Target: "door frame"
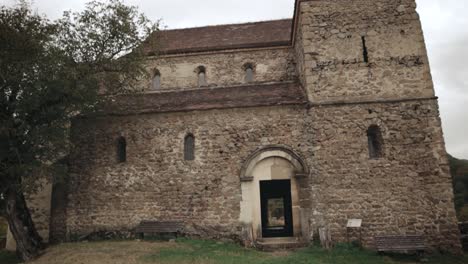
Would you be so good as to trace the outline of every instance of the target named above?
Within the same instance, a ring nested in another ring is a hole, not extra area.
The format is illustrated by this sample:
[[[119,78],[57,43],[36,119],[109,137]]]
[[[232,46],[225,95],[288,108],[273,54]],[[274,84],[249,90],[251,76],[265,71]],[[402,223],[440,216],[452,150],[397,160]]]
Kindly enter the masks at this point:
[[[293,216],[292,207],[291,184],[291,179],[286,180],[275,180],[259,181],[260,187],[260,195],[261,215],[262,233],[262,237],[266,238],[269,237],[294,237],[294,231]],[[268,228],[268,200],[278,198],[283,199],[284,217],[285,224],[282,228],[280,227],[274,227]]]

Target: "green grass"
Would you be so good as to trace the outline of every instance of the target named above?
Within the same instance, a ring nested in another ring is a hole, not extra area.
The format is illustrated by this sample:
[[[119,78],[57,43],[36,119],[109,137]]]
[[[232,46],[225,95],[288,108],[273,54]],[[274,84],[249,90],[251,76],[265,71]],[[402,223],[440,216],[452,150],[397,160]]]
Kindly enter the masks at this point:
[[[20,263],[15,254],[15,253],[8,252],[3,250],[0,250],[0,263],[3,264],[13,264]]]
[[[177,239],[177,247],[167,248],[159,250],[159,252],[151,255],[143,256],[140,261],[150,263],[181,263],[179,264],[188,263],[240,263],[244,264],[253,263],[260,263],[269,256],[266,253],[245,249],[234,244],[228,243],[222,243],[204,240]]]
[[[245,249],[236,245],[227,243],[218,243],[211,241],[181,239],[177,241],[177,247],[162,249],[157,253],[151,255],[143,256],[140,260],[147,263],[195,263],[232,264],[236,263],[247,264],[286,264],[290,263],[299,264],[361,264],[385,264],[408,263],[419,263],[419,257],[403,255],[381,256],[374,252],[360,249],[349,245],[340,245],[330,252],[317,247],[312,247],[287,254],[274,254]],[[464,264],[468,263],[468,257],[444,256],[428,256],[426,263],[435,264]]]
[[[292,252],[284,252],[268,253],[244,248],[236,244],[202,240],[178,239],[176,243],[146,242],[103,242],[81,243],[69,243],[51,247],[45,255],[37,260],[37,263],[48,264],[76,263],[77,260],[81,260],[85,263],[114,263],[111,261],[117,259],[124,260],[139,256],[134,260],[127,263],[190,264],[292,264],[415,264],[420,263],[419,257],[404,255],[387,255],[381,256],[374,252],[357,248],[346,244],[339,245],[329,252],[318,247],[312,247]],[[468,256],[433,255],[425,257],[424,263],[435,264],[468,264]],[[19,263],[14,253],[0,251],[0,264],[14,264]]]

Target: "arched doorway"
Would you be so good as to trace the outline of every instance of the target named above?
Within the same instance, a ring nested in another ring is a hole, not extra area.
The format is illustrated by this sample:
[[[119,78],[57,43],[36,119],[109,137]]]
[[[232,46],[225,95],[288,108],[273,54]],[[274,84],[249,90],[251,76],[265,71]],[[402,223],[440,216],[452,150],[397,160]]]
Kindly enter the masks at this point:
[[[256,151],[248,158],[243,167],[241,173],[241,186],[242,198],[241,205],[240,220],[244,227],[244,239],[249,240],[253,242],[260,238],[273,237],[302,237],[303,233],[300,200],[300,188],[299,184],[300,178],[308,176],[308,171],[303,160],[290,147],[274,145],[262,148]]]

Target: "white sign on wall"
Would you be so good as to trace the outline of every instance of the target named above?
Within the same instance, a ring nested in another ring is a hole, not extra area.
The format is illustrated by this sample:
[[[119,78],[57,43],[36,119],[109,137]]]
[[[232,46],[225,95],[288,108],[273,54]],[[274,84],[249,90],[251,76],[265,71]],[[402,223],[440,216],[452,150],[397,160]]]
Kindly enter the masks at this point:
[[[362,219],[349,219],[347,225],[348,228],[360,228],[362,224]]]

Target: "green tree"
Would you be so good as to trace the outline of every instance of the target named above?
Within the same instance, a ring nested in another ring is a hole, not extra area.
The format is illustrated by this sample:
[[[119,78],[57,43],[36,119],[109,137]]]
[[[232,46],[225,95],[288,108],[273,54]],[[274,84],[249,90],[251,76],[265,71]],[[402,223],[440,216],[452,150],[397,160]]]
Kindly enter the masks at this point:
[[[461,222],[468,222],[468,205],[464,205],[463,208],[462,206],[458,213],[458,220]]]
[[[35,228],[25,201],[24,192],[33,193],[40,188],[40,182],[51,179],[51,175],[59,175],[62,170],[57,161],[64,157],[69,150],[70,145],[67,139],[70,119],[78,115],[85,115],[93,113],[103,101],[113,95],[133,90],[132,84],[146,73],[143,67],[144,53],[141,47],[143,42],[158,27],[133,7],[124,5],[120,0],[112,0],[105,2],[94,1],[87,4],[85,10],[80,13],[65,12],[63,18],[53,22],[32,12],[29,3],[22,1],[12,8],[0,6],[0,191],[6,202],[6,210],[5,214],[17,244],[17,252],[20,258],[25,261],[36,257],[44,247],[42,240]]]
[[[2,193],[0,193],[0,218],[4,216],[5,214],[5,202],[6,202],[4,198]]]
[[[457,215],[460,221],[467,221],[467,215],[468,209],[467,211],[468,199],[468,173],[467,175],[468,167],[468,160],[463,160],[455,158],[449,155],[450,171],[452,176],[452,180],[454,193],[454,198],[455,206],[457,213]]]

